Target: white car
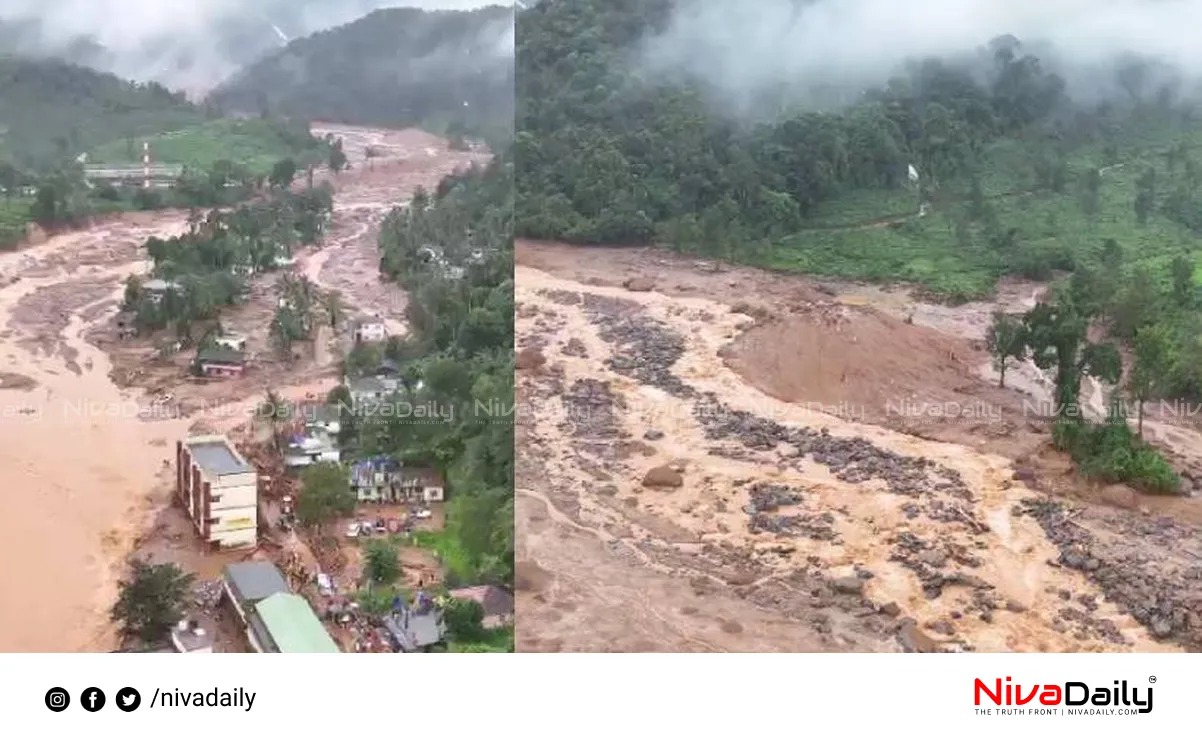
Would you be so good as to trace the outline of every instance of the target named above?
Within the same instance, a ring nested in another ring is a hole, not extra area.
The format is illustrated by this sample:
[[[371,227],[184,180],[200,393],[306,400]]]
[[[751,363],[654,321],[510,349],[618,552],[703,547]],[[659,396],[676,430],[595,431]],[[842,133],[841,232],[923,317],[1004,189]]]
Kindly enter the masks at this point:
[[[432,514],[430,510],[423,509],[416,512],[415,516],[419,519],[427,519],[431,518]]]
[[[360,534],[360,523],[354,522],[349,524],[347,529],[346,536],[349,538],[357,538]]]

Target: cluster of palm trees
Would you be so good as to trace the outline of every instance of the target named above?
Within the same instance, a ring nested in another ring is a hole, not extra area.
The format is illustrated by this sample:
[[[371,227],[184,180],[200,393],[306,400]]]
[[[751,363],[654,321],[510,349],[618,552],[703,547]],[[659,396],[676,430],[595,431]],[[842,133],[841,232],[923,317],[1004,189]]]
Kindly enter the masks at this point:
[[[244,300],[249,276],[277,268],[281,257],[289,256],[296,245],[317,240],[327,224],[333,201],[325,193],[314,195],[282,193],[265,202],[247,204],[228,211],[192,212],[185,234],[167,239],[152,237],[144,245],[155,266],[155,275],[171,281],[167,290],[153,294],[143,291],[143,282],[133,277],[127,282],[125,309],[136,313],[138,328],[154,330],[173,326],[181,342],[190,343],[194,323],[218,318],[221,309]],[[278,338],[287,338],[286,346],[310,333],[309,314],[319,301],[317,291],[303,278],[287,278],[280,289],[295,310],[277,316]]]
[[[311,339],[315,328],[315,316],[319,317],[318,322],[327,322],[332,329],[337,329],[344,316],[344,309],[341,296],[337,291],[321,292],[307,276],[289,272],[282,275],[277,285],[279,301],[271,326],[271,338],[277,349],[284,355],[290,355],[294,342]]]

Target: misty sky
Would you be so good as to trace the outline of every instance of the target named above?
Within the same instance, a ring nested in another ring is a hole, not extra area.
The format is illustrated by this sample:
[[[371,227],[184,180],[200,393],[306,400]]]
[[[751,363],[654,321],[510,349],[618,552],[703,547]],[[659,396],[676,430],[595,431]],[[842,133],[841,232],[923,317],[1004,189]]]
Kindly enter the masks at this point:
[[[1043,39],[1052,42],[1071,65],[1097,65],[1119,53],[1134,50],[1163,57],[1194,73],[1202,72],[1202,49],[1196,29],[1202,28],[1202,0],[818,0],[808,4],[802,0],[683,0],[669,31],[646,46],[640,58],[650,73],[686,72],[707,79],[716,90],[735,101],[764,86],[805,78],[869,85],[880,83],[908,57],[962,53],[981,46],[997,35],[1009,32],[1025,40]]]
[[[241,65],[236,53],[214,44],[213,27],[241,25],[258,30],[249,36],[266,50],[280,42],[269,29],[275,24],[289,36],[300,36],[355,20],[374,9],[385,7],[417,7],[429,9],[468,9],[490,4],[479,0],[143,0],[0,0],[0,21],[39,19],[46,44],[63,44],[81,36],[91,36],[112,54],[103,66],[120,75],[142,79],[151,78],[195,92],[219,82]],[[185,67],[179,63],[182,57],[189,62]]]

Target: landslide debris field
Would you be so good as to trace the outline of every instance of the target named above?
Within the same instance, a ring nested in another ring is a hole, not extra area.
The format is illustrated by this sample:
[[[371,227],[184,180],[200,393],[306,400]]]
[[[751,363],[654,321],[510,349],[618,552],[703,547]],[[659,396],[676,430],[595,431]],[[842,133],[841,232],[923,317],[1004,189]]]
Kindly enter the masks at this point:
[[[0,500],[0,537],[6,563],[30,569],[0,571],[0,593],[14,600],[0,603],[0,651],[91,651],[111,649],[116,644],[108,615],[125,558],[170,505],[174,440],[194,430],[229,431],[247,422],[269,386],[289,399],[323,394],[338,381],[338,340],[325,335],[292,362],[280,361],[268,348],[267,331],[276,303],[276,273],[255,278],[250,301],[223,314],[225,325],[249,336],[250,368],[242,379],[202,384],[186,373],[190,351],[162,360],[151,337],[119,341],[114,320],[128,274],[144,274],[151,268],[143,245],[148,237],[175,235],[187,229],[187,212],[164,211],[115,215],[0,256],[0,405],[4,479],[14,496]],[[341,137],[354,169],[339,174],[319,173],[335,186],[334,220],[322,244],[297,251],[297,269],[323,290],[340,290],[348,313],[381,313],[397,332],[403,332],[404,292],[379,278],[377,238],[381,220],[394,205],[405,203],[418,185],[431,190],[445,176],[489,154],[451,150],[445,140],[418,130],[392,131],[316,123],[314,133]],[[158,553],[186,553],[185,531]],[[153,403],[166,394],[171,402]]]
[[[1047,394],[1046,379],[1033,367],[1012,371],[1014,389],[998,390],[980,343],[992,305],[981,303],[953,309],[921,305],[903,294],[721,266],[648,250],[574,247],[519,244],[516,278],[519,409],[517,493],[518,651],[1039,651],[1052,652],[1202,650],[1202,499],[1187,496],[1150,498],[1119,487],[1100,488],[1082,481],[1048,442],[1048,422],[1022,410]],[[1160,422],[1155,427],[1176,462],[1195,462],[1195,432]],[[1034,302],[1042,287],[1016,284],[1000,287],[997,303],[1020,307]]]

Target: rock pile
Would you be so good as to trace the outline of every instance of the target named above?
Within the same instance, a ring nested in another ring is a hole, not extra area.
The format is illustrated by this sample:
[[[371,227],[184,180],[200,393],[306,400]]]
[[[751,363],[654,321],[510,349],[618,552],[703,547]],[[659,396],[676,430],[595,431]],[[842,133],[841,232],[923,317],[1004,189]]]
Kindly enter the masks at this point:
[[[791,428],[744,411],[734,410],[723,404],[713,395],[707,393],[694,409],[695,415],[704,428],[708,439],[735,439],[750,449],[764,451],[775,449],[784,443],[794,446],[798,457],[810,456],[815,462],[827,466],[836,477],[845,482],[860,483],[875,479],[883,480],[894,493],[913,496],[934,492],[942,492],[966,501],[973,501],[973,496],[958,472],[925,458],[911,457],[882,449],[862,438],[843,438],[831,435],[827,429]]]
[[[1202,543],[1202,535],[1167,518],[1148,521],[1125,513],[1109,517],[1104,524],[1109,535],[1104,540],[1080,523],[1078,514],[1069,511],[1063,503],[1044,498],[1027,498],[1014,509],[1015,514],[1032,516],[1060,551],[1058,565],[1080,572],[1101,589],[1104,596],[1138,621],[1157,639],[1179,642],[1191,651],[1202,650],[1202,574],[1197,559],[1182,564],[1174,560],[1160,559],[1146,546],[1162,547],[1164,556],[1188,552],[1187,545]],[[1122,542],[1123,533],[1132,534],[1146,547],[1140,550]],[[1076,618],[1082,613],[1072,606],[1061,611],[1061,619]]]
[[[599,337],[613,346],[615,353],[607,362],[608,366],[618,373],[681,398],[692,398],[697,393],[670,370],[684,353],[686,347],[684,339],[653,318],[647,316],[637,302],[585,294],[584,305],[591,321],[600,328]]]
[[[569,430],[577,437],[593,439],[616,439],[628,437],[622,428],[619,419],[620,411],[625,409],[625,404],[621,397],[611,390],[609,383],[599,380],[590,378],[577,380],[562,395],[565,408],[565,422],[560,426],[561,430]]]
[[[566,342],[562,349],[562,353],[566,356],[585,359],[589,358],[586,346],[580,339],[573,337]]]

